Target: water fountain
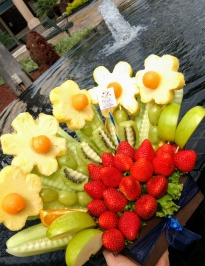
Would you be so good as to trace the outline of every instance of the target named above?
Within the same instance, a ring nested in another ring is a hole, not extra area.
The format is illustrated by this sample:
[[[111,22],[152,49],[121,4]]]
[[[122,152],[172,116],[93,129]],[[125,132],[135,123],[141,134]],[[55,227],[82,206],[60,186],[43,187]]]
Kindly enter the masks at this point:
[[[10,124],[19,112],[26,111],[30,112],[35,118],[41,112],[50,114],[52,111],[48,95],[52,89],[68,79],[72,79],[76,81],[81,88],[90,88],[94,86],[92,74],[93,70],[99,65],[103,65],[112,71],[115,64],[120,61],[125,61],[129,62],[133,69],[133,75],[135,75],[136,71],[143,68],[143,63],[145,58],[152,53],[160,55],[166,54],[171,54],[177,56],[180,60],[180,71],[184,73],[186,78],[186,84],[184,98],[181,110],[182,114],[187,110],[196,105],[205,105],[205,80],[204,47],[205,32],[204,30],[205,20],[204,9],[200,7],[205,4],[205,0],[194,0],[190,1],[184,0],[179,1],[167,0],[143,1],[145,0],[127,0],[118,7],[120,12],[127,21],[132,25],[144,25],[147,29],[122,48],[116,50],[112,53],[107,54],[101,52],[108,43],[113,43],[113,37],[106,26],[104,21],[97,26],[85,40],[68,53],[57,62],[37,80],[10,105],[5,111],[0,114],[0,134],[5,133],[10,131]],[[18,258],[10,256],[5,252],[5,242],[11,234],[11,232],[7,232],[3,226],[0,226],[2,243],[1,247],[0,264],[2,266],[22,265],[26,266],[31,265],[51,266],[58,265],[65,266],[64,257],[64,252],[56,252],[36,257],[24,258]],[[205,123],[203,122],[198,129],[189,142],[188,147],[197,150],[198,158],[204,160],[204,145],[200,145],[205,143]],[[102,266],[106,265],[102,256],[91,258],[91,260],[85,266],[97,265]],[[9,162],[9,158],[0,154],[1,168]],[[191,265],[196,265],[195,262]]]
[[[127,45],[135,39],[144,28],[145,27],[143,27],[139,25],[135,26],[131,26],[129,22],[124,19],[124,18],[112,0],[103,0],[102,4],[99,7],[99,11],[101,14],[105,22],[115,41],[114,44],[110,45],[106,45],[106,47],[102,50],[108,54],[110,54],[118,49],[125,47]]]

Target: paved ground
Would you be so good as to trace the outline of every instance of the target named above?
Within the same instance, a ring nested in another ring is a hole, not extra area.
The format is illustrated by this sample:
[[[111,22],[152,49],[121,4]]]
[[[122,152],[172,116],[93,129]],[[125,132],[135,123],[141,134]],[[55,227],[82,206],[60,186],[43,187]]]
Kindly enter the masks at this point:
[[[71,34],[76,31],[80,31],[87,28],[92,28],[99,24],[102,20],[102,16],[98,10],[99,7],[103,0],[95,0],[88,5],[77,12],[70,16],[69,15],[69,20],[73,22],[74,26],[70,29]],[[13,55],[17,60],[21,60],[24,57],[29,55],[28,51],[26,50],[25,45],[22,45],[19,49],[14,52]],[[51,40],[52,43],[55,43],[57,39],[61,38],[66,36],[66,33],[61,33]],[[117,6],[123,2],[125,0],[113,0],[113,1],[116,5]]]

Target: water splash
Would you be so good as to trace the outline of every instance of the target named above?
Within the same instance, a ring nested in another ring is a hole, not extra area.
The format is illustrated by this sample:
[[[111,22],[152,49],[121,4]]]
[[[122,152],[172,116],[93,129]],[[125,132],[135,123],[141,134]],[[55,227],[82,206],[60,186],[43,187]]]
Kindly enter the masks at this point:
[[[120,13],[116,6],[112,1],[113,0],[103,0],[102,4],[99,7],[99,11],[101,14],[105,22],[115,41],[112,45],[110,44],[106,45],[102,51],[103,53],[110,54],[114,52],[119,49],[124,47],[136,38],[139,34],[139,32],[145,29],[145,27],[139,26],[131,26],[124,18]]]

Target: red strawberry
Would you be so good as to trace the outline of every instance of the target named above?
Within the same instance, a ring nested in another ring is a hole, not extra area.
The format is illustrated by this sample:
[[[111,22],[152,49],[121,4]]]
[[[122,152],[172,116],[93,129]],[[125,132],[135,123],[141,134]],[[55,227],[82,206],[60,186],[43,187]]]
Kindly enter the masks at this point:
[[[146,189],[148,193],[149,194],[156,198],[160,198],[164,196],[166,194],[168,187],[168,181],[166,177],[161,175],[157,175],[149,179],[146,184]]]
[[[123,212],[125,207],[127,204],[127,200],[126,198],[121,192],[114,188],[110,187],[105,190],[103,194],[104,197],[104,201],[106,208],[114,212]]]
[[[147,220],[154,216],[157,210],[157,200],[152,196],[148,194],[144,195],[142,195],[136,202],[134,208],[135,212],[138,214],[141,219]]]
[[[102,167],[101,165],[97,165],[92,163],[89,163],[88,166],[88,168],[90,179],[95,180],[99,180],[97,181],[101,180],[100,171],[100,170]]]
[[[111,211],[106,211],[104,212],[100,215],[98,219],[98,223],[100,227],[107,230],[108,229],[115,228],[117,227],[119,218],[117,214]]]
[[[120,191],[125,195],[127,199],[131,201],[135,201],[141,194],[142,193],[142,189],[140,183],[134,178],[130,176],[127,176],[123,178],[120,183],[119,186]]]
[[[102,165],[107,167],[111,167],[114,166],[114,156],[111,154],[107,152],[103,152],[102,156],[101,157],[102,161]]]
[[[156,152],[156,156],[159,156],[165,153],[170,154],[168,155],[173,156],[174,152],[172,147],[173,146],[167,143],[165,144],[164,144],[158,148]]]
[[[113,167],[104,167],[100,170],[101,178],[102,180],[105,185],[105,186],[110,187],[118,187],[120,182],[123,177],[123,175],[121,171]]]
[[[128,155],[121,153],[117,153],[114,157],[114,167],[115,167],[121,171],[122,172],[124,172],[129,171],[133,163],[133,161]]]
[[[103,192],[105,191],[106,187],[102,181],[93,181],[85,183],[84,188],[84,189],[87,193],[88,195],[94,199],[102,199],[103,197]]]
[[[174,160],[176,168],[183,172],[189,172],[193,170],[195,165],[197,156],[195,151],[193,150],[181,150],[174,154]]]
[[[163,154],[154,158],[154,160],[152,161],[154,172],[156,175],[160,175],[169,176],[174,172],[175,166],[173,156],[169,156],[171,155],[164,153],[166,154]]]
[[[137,213],[131,211],[127,211],[123,213],[119,220],[118,225],[119,230],[120,230],[125,237],[125,238],[129,240],[133,240],[136,239],[137,236],[141,226],[141,221]]]
[[[155,152],[150,141],[147,139],[145,139],[141,144],[137,150],[135,152],[134,158],[136,162],[139,158],[145,158],[149,161],[151,162],[155,157]]]
[[[121,141],[118,146],[117,149],[116,154],[121,153],[126,154],[128,156],[132,159],[134,159],[135,149],[126,141]]]
[[[114,228],[110,229],[109,229],[103,232],[102,237],[102,243],[105,248],[112,252],[118,252],[122,251],[122,250],[125,246],[124,242],[125,240],[123,235],[118,229]]]
[[[103,200],[99,200],[97,199],[95,200],[94,200],[88,203],[87,206],[88,210],[91,215],[95,217],[99,217],[102,213],[106,211],[107,209]]]
[[[135,178],[140,182],[145,182],[150,178],[152,177],[153,172],[153,168],[152,163],[145,158],[139,158],[136,162],[135,161],[131,167],[130,172],[131,176]]]

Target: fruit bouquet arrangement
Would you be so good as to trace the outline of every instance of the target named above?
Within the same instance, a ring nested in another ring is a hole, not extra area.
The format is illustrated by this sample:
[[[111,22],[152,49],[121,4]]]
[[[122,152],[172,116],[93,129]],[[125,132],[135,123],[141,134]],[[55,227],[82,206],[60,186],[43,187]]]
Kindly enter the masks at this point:
[[[114,253],[122,252],[143,265],[151,253],[161,232],[166,230],[169,244],[183,249],[190,243],[200,237],[184,228],[173,216],[193,198],[199,191],[195,183],[190,177],[183,181],[194,168],[197,157],[196,151],[185,148],[186,143],[205,116],[205,108],[199,105],[192,108],[179,119],[185,81],[183,73],[178,72],[179,60],[171,55],[158,56],[153,54],[146,58],[143,70],[139,70],[134,77],[132,67],[126,62],[117,62],[112,73],[103,66],[97,67],[92,74],[97,86],[89,89],[80,89],[75,81],[69,79],[49,93],[54,115],[41,114],[35,119],[27,112],[19,114],[12,122],[13,133],[2,135],[0,139],[3,153],[12,156],[11,164],[4,167],[0,173],[0,220],[10,231],[17,231],[6,243],[8,253],[18,257],[26,257],[66,248],[65,259],[67,265],[81,266],[93,255],[105,248]],[[142,238],[143,230],[149,222],[157,217],[162,221]],[[38,223],[25,229],[26,221],[36,219]],[[76,138],[70,135],[71,130],[75,132]]]

